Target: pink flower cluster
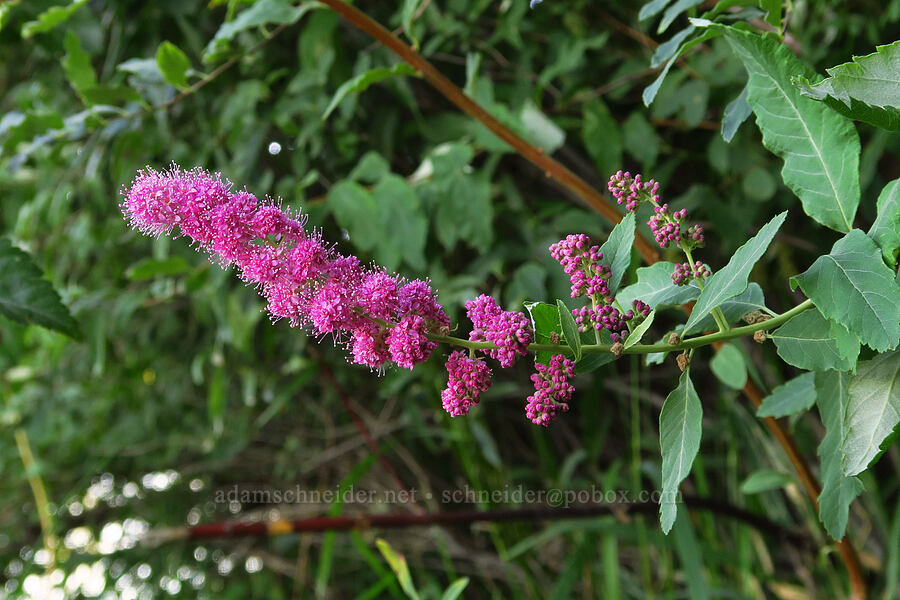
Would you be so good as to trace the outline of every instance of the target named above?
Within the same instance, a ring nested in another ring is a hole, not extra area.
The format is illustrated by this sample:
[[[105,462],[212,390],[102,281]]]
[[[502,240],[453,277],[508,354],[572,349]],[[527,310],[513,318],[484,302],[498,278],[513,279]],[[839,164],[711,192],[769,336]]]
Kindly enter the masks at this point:
[[[561,355],[553,355],[548,365],[536,364],[537,373],[531,375],[531,379],[534,384],[535,393],[527,398],[526,415],[536,425],[546,426],[556,418],[558,414],[569,410],[569,402],[574,391],[574,387],[567,381],[575,375],[575,363],[565,358]]]
[[[608,284],[608,280],[611,276],[611,271],[607,266],[599,263],[604,258],[597,245],[590,245],[590,238],[584,234],[573,234],[549,246],[550,255],[563,266],[564,272],[570,276],[571,290],[571,297],[591,296],[611,301]]]
[[[140,171],[130,187],[124,191],[123,212],[132,226],[150,235],[171,234],[176,227],[223,266],[235,265],[244,280],[260,287],[273,321],[284,317],[294,326],[308,327],[317,335],[332,334],[336,342],[350,349],[353,362],[380,369],[390,361],[409,369],[430,356],[437,344],[428,338],[428,334],[445,332],[450,322],[426,280],[406,281],[377,267],[362,265],[356,257],[340,255],[315,232],[304,230],[304,220],[282,209],[278,203],[262,202],[246,191],[233,192],[231,182],[199,169],[185,171],[174,166],[163,173],[150,169]]]
[[[679,286],[688,284],[693,279],[703,279],[711,274],[709,269],[700,261],[696,261],[693,266],[687,262],[676,264],[671,277],[674,284]]]
[[[466,302],[467,316],[473,322],[474,327],[469,337],[470,341],[487,341],[499,347],[495,349],[481,350],[487,355],[498,360],[503,368],[511,366],[519,355],[527,355],[527,348],[533,341],[533,334],[530,322],[527,316],[520,312],[503,311],[492,297],[482,295],[477,298]]]
[[[626,209],[632,212],[636,211],[641,201],[648,200],[659,203],[659,183],[654,179],[644,182],[640,173],[632,177],[630,172],[624,172],[620,170],[611,177],[608,183],[608,188],[619,204],[624,204]]]
[[[491,385],[491,371],[484,361],[470,357],[463,351],[454,351],[448,359],[446,365],[449,377],[448,387],[441,392],[443,408],[453,417],[467,415],[471,407],[478,404],[481,393],[488,390]]]

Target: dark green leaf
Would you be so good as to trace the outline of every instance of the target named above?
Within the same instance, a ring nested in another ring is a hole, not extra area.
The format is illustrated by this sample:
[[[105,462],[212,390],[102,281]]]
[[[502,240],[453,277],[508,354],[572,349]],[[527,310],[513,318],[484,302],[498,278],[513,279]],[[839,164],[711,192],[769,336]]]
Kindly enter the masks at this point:
[[[11,245],[8,240],[0,238],[0,313],[10,319],[23,323],[33,323],[62,333],[76,339],[81,339],[79,326],[62,302],[50,283],[44,279],[41,270],[26,253]]]
[[[382,232],[371,224],[381,221],[376,205],[371,193],[357,183],[348,181],[342,181],[332,187],[329,192],[327,205],[331,210],[340,226],[347,230],[351,243],[361,250],[366,251],[373,249],[382,238]]]
[[[757,411],[757,417],[773,417],[777,418],[794,415],[807,410],[816,402],[816,392],[814,380],[814,373],[810,372],[799,375],[774,389],[771,394],[764,399]]]
[[[243,11],[232,21],[223,24],[204,50],[204,60],[211,60],[216,58],[218,54],[227,49],[229,41],[242,31],[269,24],[286,25],[295,23],[310,10],[322,7],[316,2],[305,2],[296,7],[291,0],[259,0]]]
[[[86,104],[91,104],[88,98],[87,91],[98,86],[96,75],[91,65],[90,56],[84,51],[76,34],[71,30],[66,33],[65,44],[66,54],[62,61],[63,68],[72,87]]]
[[[593,160],[598,172],[605,176],[614,173],[622,163],[623,144],[620,126],[601,99],[594,99],[584,104],[582,110],[582,137],[586,150]]]
[[[562,300],[557,300],[557,305],[559,313],[561,329],[567,345],[572,349],[575,362],[581,361],[582,355],[582,350],[581,337],[571,311]]]
[[[559,307],[540,302],[524,303],[525,310],[529,313],[534,334],[535,343],[546,344],[551,343],[550,335],[554,333],[561,336],[562,332],[559,314]],[[553,354],[550,352],[538,352],[535,356],[535,363],[548,364]]]
[[[876,244],[860,230],[854,229],[835,243],[829,255],[820,256],[806,272],[791,278],[792,288],[799,286],[825,316],[845,327],[863,342],[879,352],[896,347],[900,338],[900,288],[894,280],[894,273],[881,261],[881,254]]]
[[[125,274],[129,279],[137,281],[151,279],[160,276],[168,276],[181,275],[190,272],[191,267],[184,259],[179,256],[172,256],[164,259],[145,258],[132,265],[126,270]]]
[[[416,36],[414,30],[414,18],[417,11],[422,3],[422,0],[404,0],[401,12],[401,21],[404,32],[411,42],[414,49],[418,49],[419,45],[419,41]]]
[[[731,102],[726,106],[723,117],[721,127],[721,132],[723,139],[727,142],[731,141],[740,125],[753,113],[752,108],[747,100],[748,94],[748,88],[745,86],[741,93]]]
[[[415,269],[423,269],[425,265],[425,248],[428,224],[417,195],[404,179],[396,175],[391,174],[384,177],[371,192],[378,218],[380,242],[376,245],[374,253],[377,261],[389,270],[396,269],[402,260]],[[369,223],[370,229],[374,223]],[[389,235],[383,234],[390,231]]]
[[[678,386],[666,398],[659,418],[661,452],[662,456],[662,496],[660,502],[660,510],[661,526],[664,533],[669,533],[675,520],[678,505],[676,501],[679,485],[688,475],[699,448],[702,431],[702,406],[686,369],[681,375]]]

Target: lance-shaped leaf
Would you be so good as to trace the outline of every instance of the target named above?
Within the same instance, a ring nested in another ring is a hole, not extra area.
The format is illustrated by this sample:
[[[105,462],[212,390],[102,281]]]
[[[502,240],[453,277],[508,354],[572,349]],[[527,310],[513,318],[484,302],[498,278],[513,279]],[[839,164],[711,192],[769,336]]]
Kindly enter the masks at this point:
[[[637,282],[620,290],[617,300],[623,308],[631,307],[634,300],[638,299],[646,303],[652,309],[665,306],[681,305],[696,299],[699,293],[699,288],[691,285],[679,286],[674,285],[671,277],[675,269],[675,264],[667,262],[658,262],[650,266],[636,269]]]
[[[57,293],[49,282],[43,278],[41,269],[35,265],[30,256],[12,245],[7,239],[0,239],[0,313],[13,320],[23,323],[33,323],[60,332],[77,339],[81,336],[78,324],[61,301]]]
[[[746,314],[756,311],[772,314],[770,310],[765,306],[765,301],[762,289],[757,283],[751,282],[745,291],[723,303],[719,307],[727,323],[732,324],[739,322]],[[712,315],[706,315],[696,326],[696,331],[705,331],[716,327],[715,321]]]
[[[848,390],[851,373],[838,371],[820,371],[815,374],[816,402],[826,433],[817,450],[821,463],[822,490],[819,496],[819,516],[829,534],[838,541],[844,537],[848,520],[849,507],[853,500],[863,491],[864,487],[857,477],[844,475],[842,467],[844,458],[842,447],[847,432],[846,419],[849,397]]]
[[[779,355],[785,362],[799,368],[809,370],[823,370],[836,369],[842,371],[853,370],[860,348],[858,339],[841,326],[829,321],[816,308],[798,314],[785,324],[766,336],[775,343]]]
[[[624,348],[628,348],[640,342],[641,339],[653,322],[655,315],[655,311],[651,311],[649,315],[630,333],[624,343]]]
[[[345,82],[339,87],[325,111],[322,118],[326,119],[349,94],[362,92],[372,85],[388,78],[399,75],[413,75],[417,72],[406,63],[398,63],[389,68],[385,67],[375,68],[359,75]]]
[[[609,267],[612,274],[608,281],[610,294],[614,296],[631,261],[631,251],[635,236],[635,213],[629,212],[620,223],[616,224],[606,241],[601,245],[600,250],[604,255],[601,263]]]
[[[738,128],[750,115],[753,111],[747,99],[748,93],[746,86],[739,95],[726,106],[722,120],[721,127],[721,135],[726,142],[730,142],[733,138]]]
[[[879,196],[877,203],[877,218],[867,234],[880,246],[885,260],[894,268],[897,264],[897,253],[900,246],[900,179],[896,179],[885,186]]]
[[[852,58],[852,62],[845,63],[825,70],[831,76],[813,85],[807,77],[797,77],[794,82],[805,96],[822,101],[835,110],[852,119],[861,120],[889,130],[900,130],[900,40],[888,45],[877,46],[874,53],[864,56]]]
[[[581,337],[571,311],[562,300],[557,300],[561,328],[566,342],[573,352],[575,363],[582,359],[582,348]]]
[[[713,274],[707,281],[695,304],[694,308],[685,326],[685,334],[697,331],[699,322],[716,307],[745,291],[748,286],[748,278],[753,266],[765,252],[787,215],[787,211],[781,213],[760,229],[756,235],[738,249],[725,267]]]
[[[778,418],[796,414],[809,409],[816,402],[816,393],[814,379],[814,373],[810,372],[798,376],[775,388],[770,395],[765,398],[757,411],[757,417],[773,417]]]
[[[747,372],[745,360],[740,350],[732,343],[723,344],[710,362],[710,367],[716,377],[723,383],[729,387],[740,390],[746,385],[747,377]]]
[[[159,46],[155,58],[160,71],[167,83],[172,85],[179,89],[183,89],[189,86],[185,75],[190,67],[190,61],[182,50],[170,42],[164,41]]]
[[[844,326],[864,343],[879,352],[896,347],[900,337],[900,289],[894,279],[894,273],[881,261],[881,254],[876,244],[860,230],[854,229],[835,243],[829,254],[819,257],[807,271],[790,279],[793,289],[798,285],[815,304],[824,316]]]
[[[798,74],[815,77],[815,73],[801,62],[776,36],[763,36],[711,23],[710,28],[722,32],[736,54],[743,62],[749,74],[747,99],[754,112],[766,147],[785,161],[781,175],[786,185],[800,198],[805,213],[820,223],[841,232],[848,232],[852,227],[860,196],[859,173],[860,145],[858,135],[852,123],[821,104],[804,97],[791,82],[791,76]]]
[[[662,457],[662,495],[660,503],[660,514],[662,531],[667,534],[671,529],[677,513],[677,505],[676,501],[679,485],[688,475],[699,448],[702,429],[702,406],[689,376],[689,370],[681,374],[678,386],[667,396],[660,414],[660,442]]]
[[[900,351],[878,355],[871,360],[859,362],[857,374],[851,378],[849,389],[849,400],[846,419],[847,432],[842,444],[844,458],[843,471],[845,475],[856,475],[864,470],[882,450],[881,446],[900,421]]]

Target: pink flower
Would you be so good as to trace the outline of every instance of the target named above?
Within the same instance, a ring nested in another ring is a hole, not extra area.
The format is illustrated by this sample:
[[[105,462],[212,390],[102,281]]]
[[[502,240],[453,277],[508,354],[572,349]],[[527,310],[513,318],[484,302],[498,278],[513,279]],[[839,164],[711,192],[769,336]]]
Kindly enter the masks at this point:
[[[399,323],[392,328],[388,334],[386,341],[390,352],[391,359],[400,367],[411,369],[417,364],[428,359],[433,351],[437,347],[437,343],[428,339],[425,319],[417,315],[407,315],[401,319]]]
[[[527,398],[526,415],[535,425],[546,426],[556,418],[558,414],[569,410],[569,402],[574,391],[574,387],[567,381],[575,375],[575,363],[565,358],[561,355],[553,355],[548,365],[536,364],[537,373],[531,375],[531,379],[534,384],[535,393]]]
[[[527,355],[527,347],[533,342],[533,334],[531,330],[530,320],[523,313],[503,311],[492,297],[482,295],[474,300],[467,301],[466,305],[468,318],[473,322],[474,327],[468,338],[472,341],[487,341],[497,345],[497,349],[482,350],[493,358],[497,359],[504,368],[511,366],[519,355]]]
[[[465,351],[454,351],[450,356],[446,364],[449,377],[448,386],[441,392],[443,408],[453,417],[467,415],[471,407],[478,404],[481,393],[489,389],[492,383],[491,378],[491,371],[485,362],[468,356]]]

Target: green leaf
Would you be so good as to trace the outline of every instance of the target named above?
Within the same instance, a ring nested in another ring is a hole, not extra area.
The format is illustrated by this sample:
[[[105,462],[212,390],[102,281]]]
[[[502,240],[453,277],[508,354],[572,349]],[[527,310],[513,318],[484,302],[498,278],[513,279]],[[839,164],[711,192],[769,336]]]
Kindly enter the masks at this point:
[[[658,33],[663,33],[674,20],[683,12],[701,3],[704,0],[677,0],[676,2],[667,8],[661,20],[657,30]]]
[[[26,324],[33,323],[62,333],[75,339],[81,339],[80,327],[68,310],[62,303],[59,296],[50,283],[44,279],[41,269],[34,263],[29,255],[12,245],[8,240],[0,238],[0,313],[10,319]]]
[[[411,42],[413,49],[418,50],[419,46],[419,41],[414,32],[414,18],[417,11],[423,0],[404,0],[401,12],[401,21],[404,32]]]
[[[406,63],[398,63],[389,68],[385,67],[375,68],[356,76],[342,84],[335,93],[324,113],[321,119],[326,120],[342,101],[351,93],[359,93],[365,90],[372,85],[394,76],[403,75],[413,75],[417,72]]]
[[[676,499],[679,485],[688,475],[699,448],[702,430],[702,406],[689,376],[689,370],[681,374],[678,386],[667,396],[660,414],[659,420],[662,461],[662,496],[660,502],[661,527],[664,533],[668,534],[675,520],[677,509]]]
[[[575,363],[582,359],[582,349],[581,338],[578,329],[571,311],[561,300],[557,300],[557,305],[559,313],[561,329],[566,342],[573,352]]]
[[[859,57],[852,57],[852,61],[827,69],[829,77],[815,84],[810,83],[811,77],[798,76],[794,82],[804,96],[821,101],[849,118],[864,121],[889,130],[900,130],[900,40],[891,44],[878,46],[874,53]]]
[[[674,35],[668,40],[659,45],[651,58],[650,67],[655,68],[672,58],[681,46],[684,41],[697,27],[690,25]]]
[[[742,482],[740,489],[743,494],[754,494],[781,488],[793,482],[793,478],[785,473],[769,470],[760,470],[753,473]]]
[[[635,235],[635,213],[629,212],[613,229],[604,243],[599,247],[603,255],[600,263],[609,267],[612,274],[608,281],[609,290],[612,297],[616,294],[624,274],[631,262],[631,253]]]
[[[683,331],[687,334],[697,330],[700,320],[725,301],[739,295],[747,289],[749,274],[754,265],[765,252],[787,215],[785,210],[761,228],[759,232],[736,251],[725,267],[715,273],[708,279],[704,288],[700,293],[690,316]]]
[[[359,249],[365,251],[373,249],[383,238],[383,232],[371,224],[381,222],[375,202],[370,192],[355,182],[342,181],[331,187],[329,191],[327,205],[331,210],[340,226],[347,230],[351,243]]]
[[[375,151],[368,151],[363,156],[351,172],[349,179],[361,181],[365,183],[374,184],[385,176],[390,172],[390,164],[382,155]]]
[[[816,401],[816,393],[814,380],[815,376],[811,371],[800,375],[775,388],[770,395],[765,398],[757,411],[757,417],[771,417],[778,418],[793,415],[808,410]]]
[[[856,375],[851,377],[849,388],[849,400],[846,419],[847,432],[842,444],[844,456],[843,473],[849,476],[862,473],[882,450],[881,445],[892,432],[900,421],[900,350],[879,355],[868,361],[860,361]]]
[[[216,59],[218,55],[227,50],[229,42],[238,34],[249,29],[269,24],[286,25],[295,23],[308,12],[323,6],[315,2],[305,2],[295,7],[291,0],[259,0],[243,11],[233,20],[222,25],[204,50],[204,60],[208,61]]]
[[[896,179],[886,185],[881,192],[877,201],[877,217],[867,234],[880,246],[885,260],[892,267],[897,267],[897,254],[900,247],[900,179]]]
[[[626,150],[646,168],[652,167],[656,162],[659,152],[658,142],[655,130],[640,111],[634,111],[626,120],[623,125],[624,142]]]
[[[172,276],[185,274],[191,271],[191,267],[181,256],[172,256],[163,259],[145,258],[132,265],[126,270],[125,275],[130,279],[136,281],[151,279],[160,276]]]
[[[655,311],[651,311],[649,315],[630,333],[624,343],[624,348],[628,348],[640,342],[641,339],[652,324],[655,317]]]
[[[444,592],[441,597],[441,600],[455,600],[459,598],[468,585],[470,581],[468,577],[462,577],[455,580]]]
[[[900,337],[900,288],[894,280],[894,273],[881,261],[881,254],[876,244],[860,230],[854,229],[835,243],[829,254],[819,257],[807,271],[791,278],[791,285],[795,290],[798,285],[815,304],[824,316],[844,326],[864,343],[879,352],[896,347]]]
[[[71,30],[66,33],[65,43],[66,54],[62,61],[63,68],[72,87],[85,104],[90,104],[88,90],[98,87],[96,75],[91,65],[90,56],[84,51],[76,34]]]
[[[703,42],[718,36],[720,32],[710,29],[706,29],[700,35],[685,42],[679,47],[677,52],[669,59],[655,80],[642,91],[642,99],[645,106],[649,107],[654,100],[669,71],[680,56],[695,46]],[[691,20],[691,23],[696,25],[696,20]]]
[[[558,307],[548,304],[540,302],[535,302],[531,303],[525,302],[524,307],[529,313],[534,334],[535,343],[546,344],[551,343],[550,337],[552,333],[562,334]],[[548,364],[553,354],[550,352],[538,352],[535,357],[535,363]]]
[[[388,563],[390,567],[397,577],[403,590],[410,599],[417,600],[419,596],[412,581],[408,566],[404,556],[396,552],[385,540],[378,538],[376,542],[377,547]]]
[[[372,196],[379,218],[378,222],[381,240],[375,247],[374,254],[377,261],[390,271],[396,269],[402,260],[418,271],[425,268],[425,249],[428,226],[428,222],[416,193],[404,179],[394,174],[388,174],[376,185],[372,192]],[[390,231],[390,235],[382,234]]]
[[[853,369],[859,352],[859,340],[844,328],[831,322],[823,316],[819,310],[813,308],[791,318],[788,322],[766,336],[775,343],[778,354],[785,362],[799,368],[807,370],[823,370],[836,369],[841,371]]]
[[[731,102],[726,106],[721,125],[721,135],[726,142],[730,142],[733,138],[740,125],[752,114],[753,110],[748,101],[748,88],[745,86],[741,93]]]
[[[677,286],[673,284],[671,276],[674,272],[675,264],[661,261],[650,266],[636,269],[637,282],[620,290],[617,297],[619,304],[624,307],[630,307],[635,299],[643,300],[652,310],[665,306],[679,306],[696,299],[700,291],[697,287],[688,285],[684,286]]]
[[[183,51],[173,44],[167,41],[163,41],[159,46],[156,53],[155,59],[162,75],[166,82],[179,89],[184,89],[188,87],[186,76],[186,72],[190,67],[190,63]]]
[[[820,371],[815,373],[816,403],[826,432],[817,450],[821,463],[822,490],[819,496],[819,516],[827,531],[834,539],[839,540],[844,537],[848,520],[850,503],[865,489],[858,478],[844,475],[843,470],[844,455],[842,449],[847,432],[847,410],[850,398],[848,391],[851,373],[838,371]]]
[[[783,0],[759,0],[759,7],[763,10],[767,12],[765,20],[777,30],[782,28],[782,22]]]
[[[737,296],[726,301],[722,304],[719,307],[727,323],[732,324],[739,322],[743,316],[751,312],[759,310],[765,312],[770,312],[766,307],[762,289],[757,283],[751,282],[745,291]],[[704,331],[716,328],[715,320],[711,314],[701,319],[695,328],[699,331]]]
[[[642,21],[654,16],[662,11],[666,6],[672,2],[672,0],[650,0],[642,6],[639,12],[638,18]]]
[[[493,207],[491,201],[491,189],[489,180],[481,174],[468,174],[460,170],[453,176],[447,176],[437,183],[436,188],[440,193],[436,215],[436,222],[440,224],[436,231],[438,238],[447,250],[452,250],[458,241],[463,240],[476,249],[487,251],[493,240],[492,222],[493,218]],[[437,163],[435,163],[435,177],[437,177]]]
[[[82,7],[87,4],[87,0],[74,0],[65,6],[54,6],[49,8],[38,16],[36,20],[26,22],[22,27],[21,32],[22,39],[28,39],[38,33],[45,33],[55,28],[67,20],[78,10]]]
[[[721,31],[748,71],[748,101],[754,111],[766,147],[785,161],[781,175],[786,185],[801,199],[805,213],[820,223],[843,233],[851,230],[860,196],[859,173],[860,140],[853,124],[800,94],[790,81],[792,75],[802,72],[814,77],[814,72],[797,59],[789,48],[775,36],[762,36],[711,23],[709,27]]]
[[[729,387],[738,390],[743,389],[746,384],[747,378],[747,370],[743,355],[733,344],[728,343],[723,345],[716,353],[710,363],[711,370],[720,381]]]
[[[582,106],[582,140],[599,173],[608,174],[615,172],[622,163],[623,143],[619,125],[604,102],[599,99],[593,99]]]
[[[565,132],[531,102],[526,102],[519,113],[519,117],[526,138],[546,154],[551,154],[561,147],[565,140]]]

